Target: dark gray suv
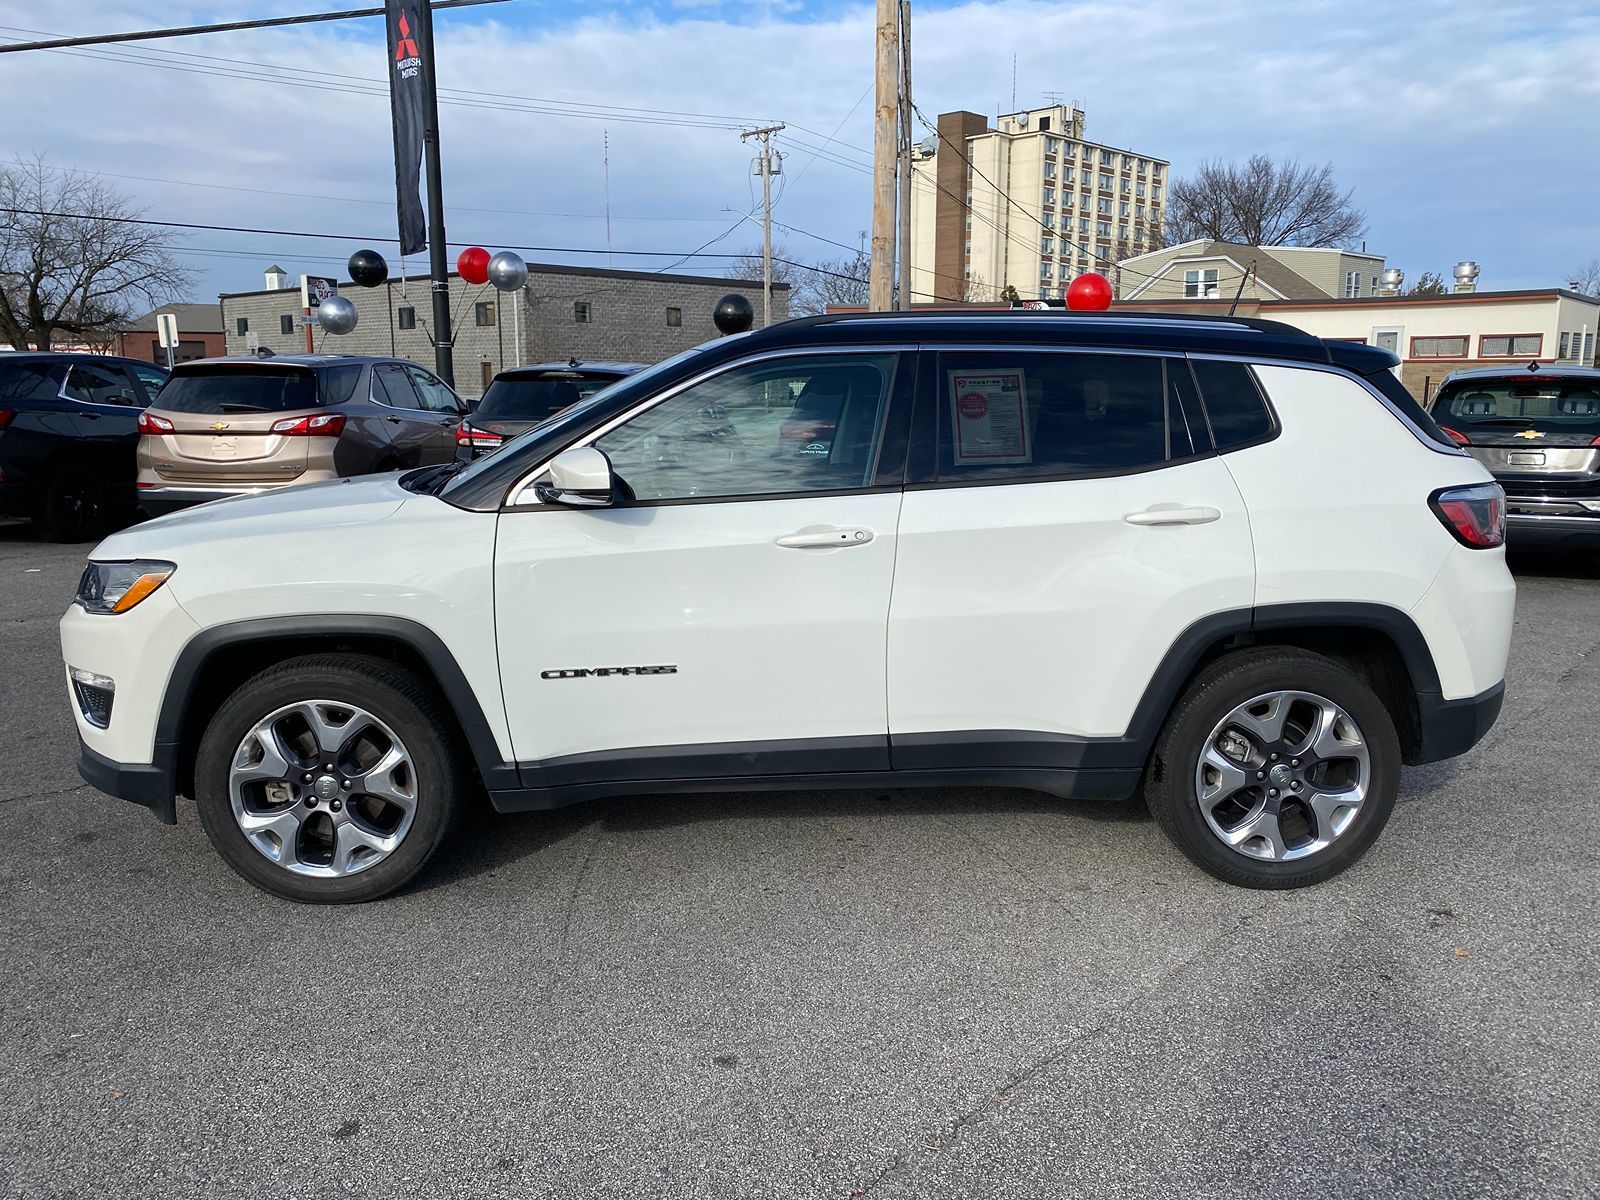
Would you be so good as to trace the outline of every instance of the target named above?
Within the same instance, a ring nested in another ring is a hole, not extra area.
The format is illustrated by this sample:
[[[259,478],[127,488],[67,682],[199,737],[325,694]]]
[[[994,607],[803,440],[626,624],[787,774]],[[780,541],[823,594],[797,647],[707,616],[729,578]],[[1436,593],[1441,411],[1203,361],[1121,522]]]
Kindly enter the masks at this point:
[[[284,355],[268,359],[242,358],[203,360],[179,365],[151,407],[139,415],[138,492],[140,506],[153,516],[224,496],[257,493],[288,485],[444,463],[454,458],[456,429],[469,409],[453,390],[424,368],[406,360],[330,355]]]
[[[1514,548],[1600,548],[1600,370],[1590,367],[1537,365],[1478,368],[1457,371],[1444,378],[1431,406],[1432,415],[1440,428],[1494,474],[1507,494],[1507,543]]]

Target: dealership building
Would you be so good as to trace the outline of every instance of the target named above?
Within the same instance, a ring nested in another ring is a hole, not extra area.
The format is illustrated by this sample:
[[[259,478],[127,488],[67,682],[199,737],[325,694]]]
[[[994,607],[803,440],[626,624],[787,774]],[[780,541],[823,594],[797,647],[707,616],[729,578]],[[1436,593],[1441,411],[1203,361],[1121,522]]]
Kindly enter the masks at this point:
[[[519,295],[468,283],[453,273],[449,280],[457,390],[465,397],[479,396],[498,371],[521,364],[570,359],[653,363],[719,335],[711,318],[717,300],[731,292],[745,296],[760,313],[761,283],[686,275],[529,263],[529,279]],[[413,276],[370,288],[340,282],[338,292],[358,307],[358,326],[348,335],[329,335],[313,325],[313,348],[323,352],[398,356],[430,365],[434,360],[430,280]],[[276,266],[268,271],[264,290],[219,296],[227,354],[303,353],[306,349],[299,280]],[[773,319],[788,316],[788,285],[773,284]]]

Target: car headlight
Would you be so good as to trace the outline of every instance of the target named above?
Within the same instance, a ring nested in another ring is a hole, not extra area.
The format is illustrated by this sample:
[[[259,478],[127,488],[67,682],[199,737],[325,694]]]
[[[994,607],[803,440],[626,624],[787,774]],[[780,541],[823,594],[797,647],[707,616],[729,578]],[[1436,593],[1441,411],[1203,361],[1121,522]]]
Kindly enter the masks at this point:
[[[89,562],[82,576],[75,601],[88,612],[100,614],[119,614],[130,610],[163,585],[175,570],[175,563],[156,560],[137,560],[117,562]]]

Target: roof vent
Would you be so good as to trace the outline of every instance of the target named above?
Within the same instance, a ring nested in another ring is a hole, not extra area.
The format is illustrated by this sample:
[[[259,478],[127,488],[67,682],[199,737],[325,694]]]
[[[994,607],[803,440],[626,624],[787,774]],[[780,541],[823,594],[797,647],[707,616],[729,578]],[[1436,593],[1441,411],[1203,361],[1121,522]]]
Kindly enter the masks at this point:
[[[1470,260],[1464,260],[1457,263],[1453,270],[1454,284],[1454,292],[1459,294],[1474,293],[1477,289],[1477,282],[1480,271],[1479,265],[1475,262]]]
[[[1380,294],[1384,296],[1393,296],[1398,295],[1404,280],[1404,271],[1398,268],[1387,268],[1380,275]]]

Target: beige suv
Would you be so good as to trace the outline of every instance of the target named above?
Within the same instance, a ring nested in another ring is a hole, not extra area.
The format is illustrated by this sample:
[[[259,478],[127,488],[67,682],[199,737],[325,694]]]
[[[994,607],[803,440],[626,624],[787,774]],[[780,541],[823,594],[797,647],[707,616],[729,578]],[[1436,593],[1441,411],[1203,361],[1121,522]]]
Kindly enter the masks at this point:
[[[454,391],[425,369],[405,360],[329,355],[293,355],[264,359],[214,359],[179,365],[153,405],[140,415],[137,488],[140,507],[155,516],[209,500],[299,484],[447,462],[455,455],[455,429],[469,409]]]

